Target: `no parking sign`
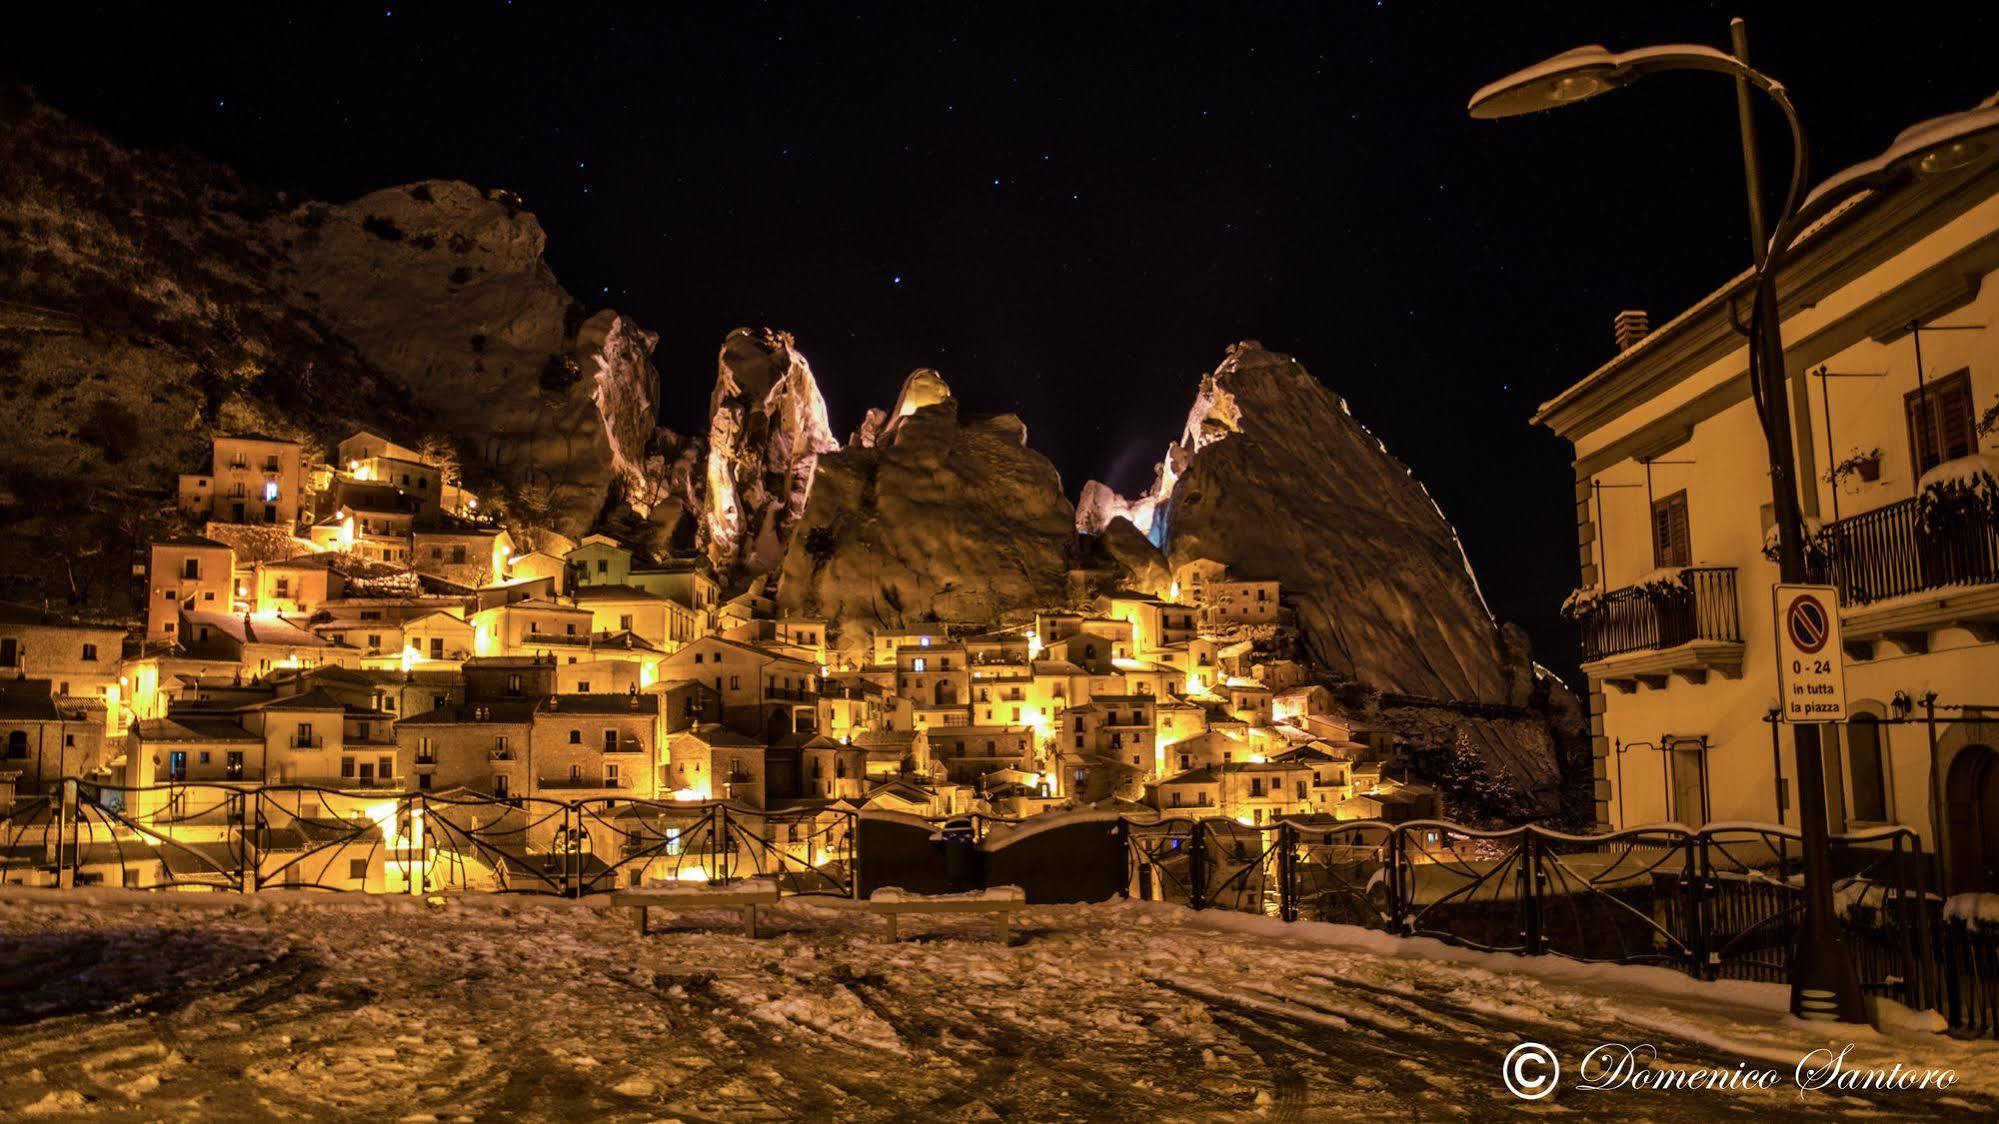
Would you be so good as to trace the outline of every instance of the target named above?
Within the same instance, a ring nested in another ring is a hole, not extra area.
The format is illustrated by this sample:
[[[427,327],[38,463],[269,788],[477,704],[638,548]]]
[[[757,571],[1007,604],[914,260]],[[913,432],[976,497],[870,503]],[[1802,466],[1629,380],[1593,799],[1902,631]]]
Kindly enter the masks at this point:
[[[1842,647],[1835,589],[1829,585],[1774,585],[1774,615],[1777,635],[1778,673],[1782,720],[1801,722],[1836,722],[1846,718],[1846,702]]]

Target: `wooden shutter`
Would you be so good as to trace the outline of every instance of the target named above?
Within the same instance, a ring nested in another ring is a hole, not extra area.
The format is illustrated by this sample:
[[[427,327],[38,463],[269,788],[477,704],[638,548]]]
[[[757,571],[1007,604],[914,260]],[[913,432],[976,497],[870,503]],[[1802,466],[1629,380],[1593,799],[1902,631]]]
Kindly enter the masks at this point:
[[[1905,407],[1911,447],[1911,462],[1918,477],[1940,463],[1976,452],[1977,444],[1971,387],[1967,370],[1961,370],[1906,394]]]
[[[1654,502],[1652,516],[1654,523],[1655,567],[1691,565],[1690,535],[1686,492],[1682,490]]]

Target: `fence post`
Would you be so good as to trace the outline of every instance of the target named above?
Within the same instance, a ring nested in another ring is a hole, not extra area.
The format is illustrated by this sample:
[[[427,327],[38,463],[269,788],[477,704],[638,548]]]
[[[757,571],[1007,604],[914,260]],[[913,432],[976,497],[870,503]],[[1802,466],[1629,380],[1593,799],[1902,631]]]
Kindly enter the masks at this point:
[[[1912,846],[1911,862],[1915,886],[1910,907],[1914,915],[1915,945],[1918,955],[1914,967],[1917,986],[1916,1003],[1910,1004],[1918,1010],[1935,1010],[1939,1008],[1938,979],[1941,974],[1940,960],[1931,929],[1928,884],[1929,862],[1918,837]]]
[[[844,814],[847,820],[847,829],[845,843],[847,854],[848,897],[858,900],[859,896],[859,876],[858,867],[860,860],[858,837],[859,812],[851,810]]]
[[[1530,824],[1523,829],[1521,862],[1524,884],[1522,892],[1523,952],[1528,955],[1539,955],[1542,951],[1542,933],[1539,886],[1538,837]]]
[[[1194,819],[1190,835],[1189,856],[1189,907],[1198,911],[1207,907],[1207,886],[1205,824],[1201,819]]]
[[[259,868],[257,831],[246,804],[245,794],[238,789],[231,797],[233,805],[231,817],[235,823],[238,834],[241,868],[239,872],[239,892],[245,894],[257,893]]]
[[[66,777],[62,783],[62,792],[57,835],[57,885],[64,890],[74,888],[77,861],[80,857],[75,838],[78,823],[77,808],[78,793],[76,779]]]
[[[1130,836],[1130,820],[1126,817],[1121,815],[1117,821],[1116,834],[1122,854],[1128,866],[1127,877],[1123,880],[1119,893],[1121,898],[1129,900],[1133,875],[1130,865],[1134,862]]]
[[[1287,823],[1280,823],[1277,833],[1279,889],[1280,893],[1280,918],[1287,923],[1298,920],[1298,909],[1296,849],[1297,837],[1296,829]]]
[[[1404,906],[1403,868],[1404,852],[1403,828],[1398,825],[1390,827],[1386,847],[1386,882],[1388,902],[1388,923],[1390,931],[1403,936],[1408,935],[1409,925]]]
[[[580,836],[581,826],[577,802],[569,801],[564,804],[562,823],[561,869],[563,885],[563,897],[576,898],[581,897],[580,872],[581,847]]]
[[[1700,834],[1683,836],[1681,842],[1685,855],[1682,876],[1680,915],[1686,946],[1692,959],[1688,973],[1694,979],[1710,979],[1711,935],[1709,920],[1705,915],[1705,898],[1703,892],[1707,862],[1707,835],[1704,830]]]

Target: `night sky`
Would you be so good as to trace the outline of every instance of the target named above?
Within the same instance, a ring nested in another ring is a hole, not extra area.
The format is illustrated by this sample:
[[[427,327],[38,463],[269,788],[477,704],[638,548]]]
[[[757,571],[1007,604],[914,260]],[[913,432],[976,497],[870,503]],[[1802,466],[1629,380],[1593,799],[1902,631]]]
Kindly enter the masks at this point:
[[[1840,19],[1829,5],[1316,3],[1244,13],[1238,5],[1009,6],[776,4],[547,5],[489,0],[456,4],[53,5],[10,8],[0,63],[54,105],[133,146],[190,148],[260,182],[331,200],[433,176],[516,190],[547,228],[555,273],[587,305],[615,305],[658,334],[669,426],[701,429],[719,341],[738,324],[788,328],[812,363],[842,436],[918,365],[939,368],[970,410],[1019,412],[1073,494],[1093,475],[1135,491],[1182,424],[1198,377],[1241,337],[1299,357],[1417,472],[1458,527],[1495,611],[1528,626],[1546,663],[1573,669],[1574,633],[1554,609],[1577,578],[1567,445],[1526,423],[1535,406],[1610,356],[1612,314],[1630,306],[1669,316],[1746,264],[1748,248],[1731,84],[1709,76],[1669,76],[1561,113],[1493,123],[1467,119],[1466,98],[1485,81],[1574,45],[1693,40],[1725,47],[1729,15],[1749,18],[1755,62],[1789,84],[1813,134],[1814,179],[1880,150],[1909,121],[1967,107],[1995,89],[1993,10],[1886,3]],[[1788,159],[1775,121],[1764,128],[1773,179]]]

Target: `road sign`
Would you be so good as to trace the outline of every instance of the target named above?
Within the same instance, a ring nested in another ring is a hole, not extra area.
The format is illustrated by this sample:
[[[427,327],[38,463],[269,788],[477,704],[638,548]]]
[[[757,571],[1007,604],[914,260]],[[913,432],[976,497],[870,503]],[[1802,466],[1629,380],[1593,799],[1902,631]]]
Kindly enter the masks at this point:
[[[1775,584],[1774,588],[1774,611],[1781,720],[1792,722],[1836,722],[1846,718],[1846,701],[1843,660],[1836,591],[1832,586]]]

